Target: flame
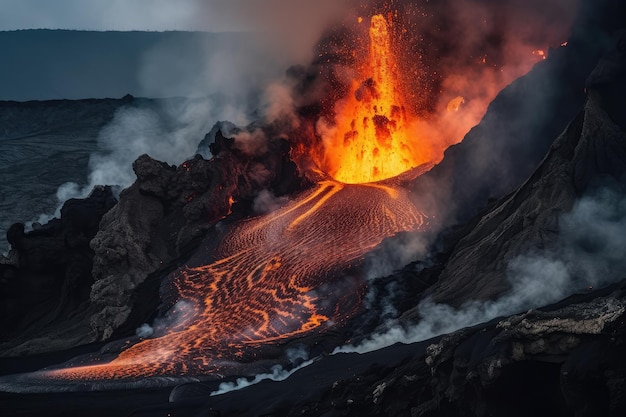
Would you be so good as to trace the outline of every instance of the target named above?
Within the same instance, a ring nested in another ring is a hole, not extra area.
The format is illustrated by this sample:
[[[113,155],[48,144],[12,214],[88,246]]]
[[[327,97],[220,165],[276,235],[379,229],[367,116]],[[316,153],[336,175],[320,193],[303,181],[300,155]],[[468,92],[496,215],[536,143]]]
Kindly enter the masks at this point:
[[[336,117],[335,135],[326,144],[326,170],[334,179],[346,183],[364,183],[377,181],[396,176],[408,170],[431,160],[432,153],[426,143],[420,143],[417,132],[411,130],[412,121],[407,111],[399,86],[396,61],[393,53],[388,20],[382,15],[376,15],[371,18],[371,25],[369,31],[369,52],[367,62],[363,68],[361,81],[353,81],[350,94],[340,105],[340,110]]]

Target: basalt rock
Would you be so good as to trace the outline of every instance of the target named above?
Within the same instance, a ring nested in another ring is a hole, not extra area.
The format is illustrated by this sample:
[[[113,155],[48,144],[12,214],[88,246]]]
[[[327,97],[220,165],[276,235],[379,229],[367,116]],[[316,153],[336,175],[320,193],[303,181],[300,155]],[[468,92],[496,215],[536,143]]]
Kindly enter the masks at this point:
[[[13,347],[25,342],[24,351],[28,352],[47,348],[39,345],[40,341],[24,342],[41,331],[67,319],[83,307],[88,302],[90,288],[93,283],[91,272],[92,261],[94,254],[89,245],[90,240],[96,235],[99,223],[105,213],[115,205],[116,201],[109,187],[96,187],[86,199],[70,199],[62,206],[60,218],[52,220],[44,226],[35,225],[33,231],[25,232],[23,224],[18,223],[11,226],[6,236],[12,247],[9,258],[0,265],[2,280],[0,327],[0,334],[5,345],[2,354],[10,354]]]
[[[614,42],[614,32],[623,27],[624,4],[613,0],[604,0],[596,2],[581,2],[580,7],[592,9],[581,9],[566,47],[549,50],[549,58],[539,63],[526,75],[515,81],[501,91],[491,104],[481,122],[469,132],[461,142],[448,148],[442,161],[429,172],[416,180],[411,188],[420,199],[419,203],[431,208],[441,220],[462,223],[467,222],[484,208],[491,199],[499,200],[513,191],[532,174],[550,148],[554,140],[576,116],[585,103],[585,84],[592,71],[599,72],[598,62],[611,48]],[[618,93],[614,93],[615,110],[623,109]],[[612,83],[616,83],[619,77],[612,76]],[[602,90],[604,98],[609,90]]]
[[[156,281],[188,256],[215,225],[233,212],[238,215],[249,214],[254,198],[264,189],[279,195],[294,192],[304,186],[296,166],[289,158],[289,144],[284,139],[268,139],[261,135],[252,143],[225,137],[218,131],[211,146],[212,160],[205,160],[199,155],[177,167],[156,161],[144,154],[132,164],[138,180],[120,195],[120,203],[104,217],[99,232],[90,244],[95,253],[93,275],[96,281],[91,290],[90,300],[98,312],[92,316],[90,322],[99,339],[106,340],[117,331],[122,333],[130,331],[146,320],[157,308],[160,301],[157,293],[158,285],[150,282]],[[153,287],[149,295],[138,297],[144,283]]]
[[[476,226],[458,242],[431,292],[436,301],[458,306],[469,300],[483,300],[495,298],[511,288],[506,278],[510,261],[518,256],[555,250],[558,242],[560,216],[571,210],[574,202],[590,190],[612,183],[622,187],[626,182],[626,131],[618,124],[626,118],[626,108],[612,105],[614,94],[623,96],[626,92],[622,74],[626,72],[626,51],[624,47],[626,36],[622,34],[614,51],[602,60],[588,81],[588,99],[584,108],[552,146],[546,157],[535,172],[520,188],[504,199],[492,210],[482,217]]]

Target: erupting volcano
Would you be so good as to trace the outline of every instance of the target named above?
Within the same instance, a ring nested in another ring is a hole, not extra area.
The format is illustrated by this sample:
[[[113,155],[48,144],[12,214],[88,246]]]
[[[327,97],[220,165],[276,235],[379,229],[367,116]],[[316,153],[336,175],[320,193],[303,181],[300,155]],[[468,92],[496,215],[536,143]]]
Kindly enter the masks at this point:
[[[412,146],[402,96],[396,86],[395,68],[386,19],[380,15],[372,17],[369,61],[366,69],[374,75],[356,89],[339,123],[340,130],[345,128],[344,122],[350,119],[350,131],[345,134],[336,170],[330,172],[337,181],[324,180],[283,207],[267,215],[241,221],[231,227],[219,244],[207,247],[204,254],[173,275],[168,297],[177,301],[171,311],[173,322],[160,337],[142,341],[124,351],[110,363],[48,371],[53,378],[99,380],[143,377],[158,375],[206,375],[227,371],[234,361],[249,361],[255,357],[255,347],[270,344],[316,329],[320,331],[349,319],[360,307],[360,294],[364,284],[359,277],[345,277],[346,271],[360,266],[365,255],[387,238],[402,232],[413,232],[427,228],[428,217],[415,206],[407,191],[393,181],[378,183],[373,182],[398,175],[428,160],[427,153]],[[342,293],[334,292],[339,281]]]
[[[399,79],[399,48],[392,35],[393,20],[391,15],[376,14],[371,19],[367,40],[361,42],[366,52],[353,54],[358,58],[346,94],[335,102],[332,126],[323,137],[324,156],[317,167],[323,173],[317,183],[271,213],[227,224],[218,242],[203,244],[186,266],[167,277],[163,297],[169,304],[169,321],[153,338],[143,339],[124,350],[114,359],[106,363],[73,366],[44,372],[44,376],[62,380],[102,381],[162,376],[219,377],[233,371],[237,364],[256,360],[258,347],[279,344],[290,338],[344,324],[359,311],[365,282],[357,273],[367,255],[384,240],[400,233],[426,231],[436,213],[424,212],[419,206],[419,196],[412,195],[396,177],[412,169],[412,176],[421,174],[441,159],[446,146],[461,139],[446,136],[452,129],[445,129],[431,137],[432,130],[416,116],[413,106],[407,104],[406,86]],[[452,91],[452,99],[440,107],[449,114],[460,112],[466,100],[458,91]],[[476,122],[475,118],[460,118],[455,128],[463,133]],[[442,123],[449,119],[438,117],[437,122]]]

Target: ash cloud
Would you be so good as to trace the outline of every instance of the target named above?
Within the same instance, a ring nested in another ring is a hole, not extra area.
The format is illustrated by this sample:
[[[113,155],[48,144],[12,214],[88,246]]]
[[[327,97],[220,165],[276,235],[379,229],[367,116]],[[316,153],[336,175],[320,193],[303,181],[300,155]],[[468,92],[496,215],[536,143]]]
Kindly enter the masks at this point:
[[[499,317],[514,314],[556,302],[570,295],[602,287],[625,278],[626,260],[623,256],[626,246],[626,191],[621,185],[602,188],[579,199],[570,212],[561,217],[559,237],[553,249],[538,253],[531,253],[512,259],[509,263],[507,275],[511,288],[509,292],[496,300],[483,302],[470,302],[456,309],[448,305],[435,303],[429,298],[423,299],[418,306],[420,321],[413,325],[404,325],[396,321],[387,324],[385,329],[357,345],[338,348],[334,352],[366,352],[382,348],[398,342],[409,343],[424,340]]]

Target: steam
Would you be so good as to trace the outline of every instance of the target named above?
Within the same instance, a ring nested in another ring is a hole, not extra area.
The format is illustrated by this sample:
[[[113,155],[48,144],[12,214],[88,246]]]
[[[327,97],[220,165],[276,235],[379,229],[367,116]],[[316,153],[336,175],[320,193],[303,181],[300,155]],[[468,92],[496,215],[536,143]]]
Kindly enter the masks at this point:
[[[429,251],[431,242],[432,236],[426,233],[403,233],[385,240],[367,259],[364,268],[367,272],[366,278],[370,281],[377,278],[390,275],[395,271],[405,266],[416,259],[425,257]]]
[[[193,303],[186,300],[180,300],[171,308],[170,308],[164,316],[155,319],[151,327],[148,323],[144,323],[137,328],[135,332],[138,337],[143,338],[161,337],[168,333],[178,329],[187,327],[193,319],[196,313],[196,309]]]
[[[623,255],[626,248],[626,193],[620,187],[606,187],[577,200],[571,212],[561,216],[559,237],[554,249],[541,253],[533,253],[520,256],[510,261],[508,269],[508,279],[511,285],[510,291],[497,300],[484,302],[470,302],[457,309],[448,305],[438,304],[427,298],[420,302],[418,309],[421,321],[411,326],[404,326],[397,322],[389,324],[386,331],[374,335],[358,345],[338,347],[334,352],[367,352],[385,347],[398,342],[412,343],[487,321],[500,316],[506,316],[553,303],[577,292],[583,292],[615,282],[625,278],[626,260]]]
[[[253,201],[253,206],[252,204],[253,211],[257,214],[266,214],[274,211],[278,209],[287,204],[289,200],[287,196],[276,197],[271,191],[267,190],[262,190]]]
[[[273,366],[269,373],[258,374],[251,379],[245,378],[238,378],[235,382],[221,383],[216,391],[212,392],[209,396],[214,396],[223,394],[245,388],[265,380],[280,381],[285,380],[297,371],[313,363],[315,360],[308,360],[309,355],[305,346],[287,349],[286,354],[289,361],[295,366],[290,369],[286,369],[279,365]]]

